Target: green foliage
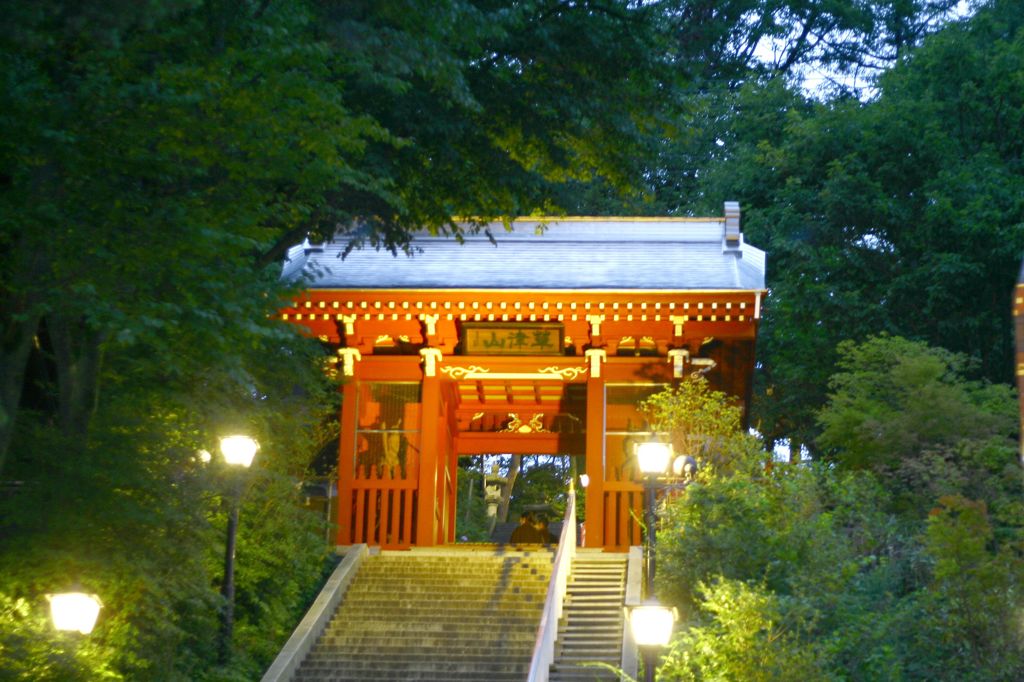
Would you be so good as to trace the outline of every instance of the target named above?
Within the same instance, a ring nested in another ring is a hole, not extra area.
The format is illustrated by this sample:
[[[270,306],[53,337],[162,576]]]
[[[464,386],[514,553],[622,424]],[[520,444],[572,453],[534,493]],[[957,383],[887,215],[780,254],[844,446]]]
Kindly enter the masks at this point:
[[[923,515],[940,496],[962,493],[976,499],[992,500],[1001,524],[1019,528],[1022,522],[1014,517],[1020,507],[1010,502],[1006,493],[1020,489],[1013,436],[1017,428],[1016,404],[1009,386],[967,380],[964,375],[968,363],[962,356],[897,337],[874,337],[861,344],[846,342],[839,345],[839,372],[832,378],[829,404],[818,413],[822,431],[819,442],[830,460],[847,469],[869,469],[881,477],[901,508]]]
[[[1024,644],[1024,636],[1020,629],[1020,600],[1016,587],[1024,571],[1018,551],[1004,546],[994,552],[990,550],[993,534],[984,502],[974,502],[960,496],[942,497],[929,517],[924,540],[926,551],[933,562],[931,579],[920,601],[920,611],[925,618],[921,629],[919,646],[930,648],[936,654],[935,659],[915,662],[921,673],[931,679],[1015,679],[1024,674],[1024,664],[1020,657]]]
[[[454,217],[517,215],[549,208],[549,188],[569,178],[602,173],[618,186],[629,185],[636,142],[657,127],[654,113],[671,80],[662,69],[655,10],[617,1],[596,13],[583,6],[541,3],[429,2],[272,3],[199,0],[67,4],[45,0],[31,4],[5,2],[0,50],[4,102],[0,125],[0,473],[19,484],[0,496],[0,595],[30,614],[4,616],[3,632],[41,626],[42,594],[76,579],[89,584],[106,602],[99,629],[64,667],[151,680],[254,679],[269,662],[315,590],[326,563],[322,524],[297,504],[296,487],[318,449],[322,420],[336,416],[337,389],[321,380],[322,350],[274,315],[293,292],[278,281],[284,250],[306,237],[401,251],[412,228],[455,233]],[[226,498],[232,497],[233,473],[197,463],[198,448],[216,452],[217,436],[248,432],[263,445],[242,497],[237,555],[236,644],[231,666],[214,665]],[[47,679],[46,647],[4,637],[28,677]],[[38,642],[56,641],[39,629]]]
[[[460,461],[457,480],[456,536],[461,542],[463,537],[470,542],[490,542],[490,521],[487,516],[487,506],[484,499],[482,483],[483,476],[476,465],[475,458],[465,458]],[[466,494],[471,490],[473,495]]]
[[[1009,384],[1013,368],[1008,299],[1024,248],[1024,172],[1016,130],[1024,113],[1024,34],[1018,2],[993,1],[980,6],[975,16],[949,25],[924,40],[877,80],[877,96],[865,102],[845,96],[817,102],[777,79],[749,79],[735,90],[715,90],[685,109],[680,127],[690,132],[666,151],[675,179],[658,204],[695,211],[719,212],[723,199],[742,201],[745,239],[769,252],[768,295],[758,341],[759,371],[752,423],[772,442],[788,437],[811,444],[817,435],[816,410],[825,402],[828,377],[835,371],[837,343],[889,332],[972,357],[974,375]]]
[[[763,457],[751,451],[749,464],[715,472],[689,487],[666,507],[658,537],[658,595],[681,608],[685,618],[659,676],[667,679],[808,679],[1007,680],[1021,677],[1024,636],[1018,623],[1024,602],[1017,588],[1024,575],[1020,558],[1022,478],[1008,434],[1014,402],[1009,390],[962,378],[962,357],[900,338],[880,337],[841,348],[843,371],[832,379],[832,403],[821,412],[833,461],[809,466],[763,465]]]
[[[569,482],[572,477],[570,461],[570,457],[536,455],[538,456],[523,456],[522,467],[513,492],[512,508],[519,511],[530,505],[550,505],[552,509],[551,516],[556,519],[561,519],[565,511]],[[515,520],[515,514],[510,514],[510,520]],[[581,513],[578,506],[577,514]]]
[[[807,614],[802,612],[800,605],[747,583],[723,579],[713,585],[701,585],[702,608],[712,621],[708,627],[689,629],[676,639],[662,663],[659,678],[677,680],[827,680],[832,678],[822,666],[820,649],[800,639],[808,630]]]
[[[564,516],[570,479],[574,470],[569,456],[523,455],[520,460],[520,467],[511,492],[508,521],[518,521],[519,512],[530,506],[550,505],[549,522],[559,520]],[[512,456],[506,455],[482,457],[466,457],[461,459],[459,468],[456,525],[456,536],[472,542],[490,542],[490,521],[486,515],[487,509],[482,486],[480,466],[489,468],[496,463],[500,476],[508,477]],[[583,495],[577,495],[576,503],[577,517],[581,519],[585,509]],[[473,493],[470,497],[467,492],[471,488]]]
[[[644,400],[638,408],[645,413],[655,431],[668,432],[675,452],[695,456],[700,466],[699,475],[703,476],[730,471],[734,467],[749,464],[750,460],[746,455],[759,448],[756,443],[740,432],[742,409],[723,393],[710,389],[707,379],[698,374],[691,374],[684,380]]]
[[[329,568],[320,522],[298,504],[296,491],[338,398],[320,375],[321,350],[273,315],[291,293],[278,282],[278,264],[289,244],[336,235],[351,245],[402,251],[415,226],[459,237],[453,216],[498,217],[596,206],[603,212],[719,211],[722,199],[742,199],[747,239],[771,252],[770,291],[763,328],[757,413],[769,442],[787,435],[812,442],[839,340],[891,331],[968,354],[993,381],[1010,376],[1006,295],[1021,251],[1021,16],[1013,2],[996,2],[918,45],[954,3],[666,2],[287,2],[167,0],[74,2],[3,2],[0,60],[0,469],[6,482],[0,497],[0,679],[254,679],[269,661]],[[1022,658],[1009,620],[1021,571],[1009,553],[1024,517],[1019,472],[1012,466],[1005,391],[961,380],[961,359],[889,340],[904,358],[880,397],[860,388],[869,377],[839,379],[828,445],[837,469],[771,469],[750,439],[733,433],[737,411],[693,382],[649,402],[647,409],[680,449],[700,453],[704,473],[669,512],[679,536],[664,540],[667,589],[694,617],[673,664],[683,676],[887,679],[1013,679]],[[201,465],[194,453],[234,430],[250,432],[263,447],[245,481],[238,549],[236,650],[231,666],[214,665],[225,512],[239,473]],[[896,62],[874,102],[812,102],[770,76],[812,63],[845,69]],[[50,632],[43,595],[77,582],[104,597],[99,627],[88,639]],[[522,502],[560,482],[557,470],[524,468]],[[773,36],[787,41],[772,64],[759,62],[754,47]],[[924,513],[941,495],[949,498],[922,530]]]
[[[846,467],[880,469],[930,449],[950,446],[958,442],[1000,439],[1009,445],[1009,437],[1016,429],[1017,416],[1011,391],[1008,386],[969,381],[964,378],[966,359],[944,350],[897,337],[872,337],[860,345],[847,340],[839,345],[838,373],[830,381],[829,404],[818,415],[822,431],[817,443],[835,453],[835,459]]]

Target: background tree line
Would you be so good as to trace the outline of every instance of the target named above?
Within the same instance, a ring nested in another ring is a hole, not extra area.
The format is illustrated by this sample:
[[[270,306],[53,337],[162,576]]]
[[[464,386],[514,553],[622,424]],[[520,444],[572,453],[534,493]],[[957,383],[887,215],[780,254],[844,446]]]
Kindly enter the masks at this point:
[[[272,317],[289,292],[277,279],[287,246],[336,234],[356,248],[406,249],[412,227],[459,237],[453,216],[500,218],[528,214],[718,214],[725,198],[743,202],[745,238],[769,251],[771,266],[754,411],[768,446],[787,438],[827,461],[852,446],[818,419],[840,359],[839,342],[889,331],[964,355],[951,366],[967,381],[1008,382],[1011,373],[1008,298],[1024,239],[1021,221],[1022,14],[1018,1],[980,2],[968,18],[954,19],[952,0],[893,3],[807,0],[525,1],[147,0],[143,2],[1,2],[0,59],[5,104],[0,110],[0,605],[0,679],[251,679],[268,664],[329,566],[319,518],[303,508],[297,487],[317,451],[331,440],[336,393],[323,377],[321,349]],[[239,545],[237,654],[229,665],[216,665],[215,638],[228,472],[195,457],[231,431],[247,431],[262,443],[257,466],[247,477]],[[47,630],[42,595],[77,581],[105,596],[101,629],[84,643],[61,640]],[[893,488],[907,457],[870,474],[894,513],[927,514],[947,488]],[[985,553],[1014,528],[1011,504],[997,522],[988,484],[979,483],[943,507],[994,529]],[[867,78],[876,94],[864,98],[839,83],[811,98],[798,87],[808,68]],[[946,439],[940,459],[957,462],[957,449]]]

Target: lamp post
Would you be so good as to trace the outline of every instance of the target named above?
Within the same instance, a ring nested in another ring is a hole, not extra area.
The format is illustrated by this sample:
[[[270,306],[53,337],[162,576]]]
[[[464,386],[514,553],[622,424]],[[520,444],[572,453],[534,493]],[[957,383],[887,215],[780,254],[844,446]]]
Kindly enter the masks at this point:
[[[645,518],[646,532],[644,538],[645,570],[645,601],[643,605],[633,608],[630,613],[630,624],[634,639],[643,656],[646,682],[654,682],[655,670],[660,651],[669,641],[677,615],[676,610],[660,605],[654,597],[654,582],[656,571],[656,491],[659,485],[659,477],[666,476],[671,462],[672,475],[677,479],[691,479],[698,466],[693,457],[682,455],[673,459],[673,450],[671,444],[654,440],[637,444],[636,453],[638,467],[643,476],[645,499]]]
[[[230,497],[225,554],[224,573],[221,593],[224,598],[221,625],[221,634],[219,656],[221,664],[227,663],[230,658],[231,642],[233,632],[234,610],[234,559],[241,490],[237,486]],[[220,449],[226,463],[234,467],[241,467],[246,469],[250,466],[259,447],[257,442],[251,438],[243,435],[235,435],[220,439]]]
[[[658,657],[662,648],[667,645],[670,639],[677,614],[675,609],[660,605],[655,599],[651,598],[644,602],[641,606],[633,607],[630,611],[629,616],[630,626],[634,641],[643,655],[645,675],[645,682],[654,682]]]
[[[62,631],[76,631],[82,634],[89,634],[93,629],[102,605],[98,595],[79,592],[69,592],[56,594],[46,595],[50,603],[51,618],[55,628]]]
[[[656,537],[655,496],[658,476],[666,473],[672,454],[672,445],[656,441],[638,443],[636,452],[638,465],[644,480],[645,506],[645,520],[646,530],[644,540],[645,568],[645,598],[653,598],[654,588]]]

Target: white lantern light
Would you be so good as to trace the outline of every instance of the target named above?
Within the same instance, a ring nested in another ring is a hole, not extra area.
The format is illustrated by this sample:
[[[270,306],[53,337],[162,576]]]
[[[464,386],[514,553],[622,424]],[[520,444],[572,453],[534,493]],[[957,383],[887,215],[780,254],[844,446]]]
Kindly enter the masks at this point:
[[[586,488],[588,487],[590,481],[590,477],[586,474],[581,474],[579,477],[581,487]]]
[[[642,606],[634,607],[630,612],[630,625],[634,640],[637,646],[666,646],[670,640],[676,616],[675,609],[655,604],[646,604]]]
[[[67,631],[77,631],[83,634],[89,634],[93,629],[102,605],[98,596],[77,592],[48,595],[51,609],[51,617],[56,629]]]
[[[636,452],[639,468],[642,473],[646,475],[655,475],[665,473],[672,455],[672,449],[670,444],[658,442],[644,442],[637,445]]]
[[[253,439],[247,436],[241,435],[234,435],[220,439],[220,448],[225,460],[228,464],[246,467],[250,466],[259,447],[258,443]]]

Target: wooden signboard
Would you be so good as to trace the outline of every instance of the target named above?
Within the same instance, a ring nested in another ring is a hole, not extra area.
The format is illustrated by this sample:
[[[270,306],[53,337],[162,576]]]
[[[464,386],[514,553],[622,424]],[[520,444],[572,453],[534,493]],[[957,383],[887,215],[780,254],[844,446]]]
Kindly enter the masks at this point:
[[[503,322],[501,323],[466,323],[462,325],[461,337],[462,353],[468,355],[562,355],[564,331],[561,323]]]

